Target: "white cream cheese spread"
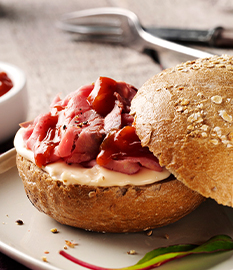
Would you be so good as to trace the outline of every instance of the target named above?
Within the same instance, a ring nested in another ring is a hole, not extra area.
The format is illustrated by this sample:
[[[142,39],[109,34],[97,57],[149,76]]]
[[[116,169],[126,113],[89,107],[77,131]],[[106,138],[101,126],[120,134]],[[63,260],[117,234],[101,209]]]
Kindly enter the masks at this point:
[[[58,161],[42,167],[42,169],[50,175],[52,179],[62,181],[66,185],[76,184],[94,186],[100,186],[105,187],[114,186],[137,185],[145,185],[160,181],[167,178],[171,173],[164,168],[162,172],[155,171],[145,168],[143,168],[138,172],[134,174],[130,175],[117,172],[106,169],[98,165],[96,165],[91,168],[85,168],[78,164],[73,164],[69,165],[62,161]],[[23,128],[21,128],[17,133],[15,137],[14,143],[17,153],[34,163],[35,163],[34,157],[34,153],[30,150],[26,149],[22,136]]]

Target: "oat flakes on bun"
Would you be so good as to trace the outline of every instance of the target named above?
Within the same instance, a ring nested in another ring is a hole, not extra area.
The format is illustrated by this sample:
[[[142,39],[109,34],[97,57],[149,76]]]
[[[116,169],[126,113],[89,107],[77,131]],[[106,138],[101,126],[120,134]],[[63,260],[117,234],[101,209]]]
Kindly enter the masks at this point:
[[[172,115],[183,114],[175,106],[166,118],[165,109],[159,110],[161,115],[153,114],[156,110],[143,90],[148,87],[148,95],[154,97],[158,93],[157,89],[167,85],[167,80],[162,82],[162,78],[167,72],[173,74],[171,69],[163,72],[156,80],[146,84],[138,93],[136,88],[124,82],[117,82],[109,78],[101,77],[94,83],[80,88],[62,99],[58,95],[53,101],[47,114],[40,115],[33,121],[29,123],[24,123],[16,135],[14,144],[17,152],[17,167],[27,195],[29,199],[36,208],[63,224],[97,232],[113,232],[118,233],[143,231],[167,225],[176,221],[194,210],[205,200],[203,196],[176,179],[165,167],[164,159],[168,160],[171,156],[167,153],[161,161],[161,149],[163,137],[176,138],[176,129],[171,129],[170,123]],[[155,107],[168,102],[163,96],[158,97],[155,101]],[[177,83],[181,85],[181,77],[173,78],[173,88]],[[171,90],[164,89],[160,93],[168,97]],[[166,143],[169,149],[174,148],[174,140]],[[187,77],[186,81],[182,81],[182,85],[186,85],[192,79]],[[133,103],[132,113],[135,117],[130,114],[132,99]]]
[[[180,181],[188,187],[206,197],[212,198],[220,204],[233,207],[233,176],[232,172],[233,164],[233,56],[223,55],[183,63],[173,68],[168,69],[148,80],[140,89],[132,102],[131,112],[134,117],[134,126],[143,146],[147,146],[150,150],[158,159],[161,166],[165,167]]]

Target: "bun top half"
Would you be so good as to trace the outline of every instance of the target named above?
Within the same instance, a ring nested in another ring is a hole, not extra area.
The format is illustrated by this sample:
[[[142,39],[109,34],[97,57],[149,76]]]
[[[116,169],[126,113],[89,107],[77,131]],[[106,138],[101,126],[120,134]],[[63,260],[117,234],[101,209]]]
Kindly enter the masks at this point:
[[[147,81],[139,90],[132,102],[131,109],[131,113],[134,117],[134,124],[138,135],[141,141],[143,146],[148,146],[150,150],[159,160],[160,165],[166,167],[178,180],[182,181],[185,185],[206,197],[210,197],[214,199],[219,203],[224,205],[233,206],[233,56],[223,55],[209,58],[199,59],[180,64],[173,68],[167,69]]]

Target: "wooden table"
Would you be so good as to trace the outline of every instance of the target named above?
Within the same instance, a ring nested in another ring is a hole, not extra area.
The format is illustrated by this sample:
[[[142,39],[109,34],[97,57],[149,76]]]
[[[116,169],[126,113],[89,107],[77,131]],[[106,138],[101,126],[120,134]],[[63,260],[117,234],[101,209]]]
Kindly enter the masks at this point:
[[[56,26],[56,21],[63,13],[95,7],[114,6],[130,9],[136,13],[144,26],[181,27],[203,29],[218,26],[231,27],[233,20],[233,1],[213,0],[198,0],[191,2],[184,0],[177,1],[169,0],[136,0],[101,0],[97,1],[91,0],[87,1],[79,0],[41,0],[35,1],[1,0],[0,5],[0,60],[14,64],[23,69],[27,77],[27,85],[29,96],[29,107],[28,120],[32,119],[40,113],[46,112],[49,105],[57,93],[61,93],[63,97],[68,93],[75,90],[82,85],[92,83],[100,76],[107,76],[117,80],[122,80],[139,87],[149,78],[156,73],[160,72],[160,66],[153,61],[148,55],[139,53],[131,49],[120,46],[83,42],[76,42],[72,39],[71,35],[60,30]],[[0,269],[27,269],[2,254],[0,254]],[[183,61],[183,57],[175,56],[170,52],[165,52],[162,57],[168,66]],[[200,48],[214,54],[233,53],[233,49],[206,48]]]

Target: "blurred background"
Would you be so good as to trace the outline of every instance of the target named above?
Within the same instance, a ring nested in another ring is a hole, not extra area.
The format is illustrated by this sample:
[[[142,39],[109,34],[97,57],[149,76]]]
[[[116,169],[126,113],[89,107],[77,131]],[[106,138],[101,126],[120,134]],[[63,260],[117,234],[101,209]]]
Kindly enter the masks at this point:
[[[159,27],[167,27],[205,29],[221,26],[225,28],[233,28],[233,0],[196,0],[191,2],[186,0],[136,0],[101,0],[97,1],[91,0],[87,1],[79,0],[20,0],[0,0],[0,61],[6,62],[16,65],[25,72],[27,79],[27,86],[29,97],[29,108],[27,120],[31,120],[39,114],[47,111],[49,105],[56,94],[61,93],[62,97],[83,85],[93,83],[100,76],[107,76],[119,81],[124,81],[138,88],[148,79],[155,74],[161,71],[160,65],[154,62],[151,57],[126,47],[116,45],[74,41],[72,35],[57,28],[56,23],[62,14],[79,10],[98,7],[119,7],[129,9],[137,14],[143,26],[148,27],[154,26]],[[24,268],[0,253],[0,269],[24,269]],[[168,67],[185,59],[170,52],[164,52],[161,56]],[[233,48],[217,48],[196,46],[196,48],[215,54],[233,54]]]

